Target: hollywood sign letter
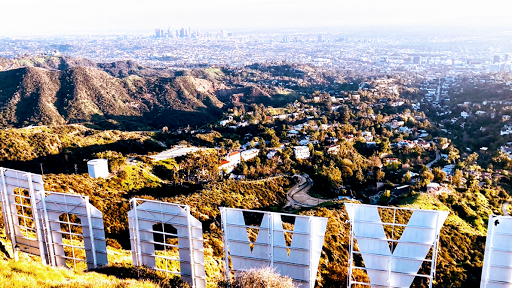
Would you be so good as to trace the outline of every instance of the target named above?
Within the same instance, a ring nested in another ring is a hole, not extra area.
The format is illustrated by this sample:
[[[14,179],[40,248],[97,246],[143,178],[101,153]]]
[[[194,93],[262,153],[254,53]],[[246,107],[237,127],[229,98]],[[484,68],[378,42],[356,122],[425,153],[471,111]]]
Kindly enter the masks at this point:
[[[241,271],[253,268],[272,267],[279,273],[290,277],[294,282],[302,287],[314,287],[319,262],[324,240],[324,236],[327,224],[327,218],[238,209],[226,208],[221,208],[222,223],[225,240],[225,248],[226,266],[229,267],[229,257],[231,258],[232,270],[236,274]],[[230,275],[229,269],[226,276]]]
[[[369,276],[371,286],[403,287],[409,287],[416,276],[430,279],[431,286],[434,273],[437,253],[437,246],[440,230],[449,213],[445,211],[402,209],[391,207],[383,207],[350,203],[344,203],[351,222],[351,249],[349,275],[355,269],[365,270]],[[378,209],[394,209],[395,216],[398,210],[413,212],[407,224],[396,224],[394,215],[393,222],[382,222]],[[399,239],[391,239],[386,235],[385,226],[392,227],[393,231],[399,230],[403,233]],[[424,261],[431,261],[431,271],[430,275],[417,274]],[[354,254],[360,254],[364,263],[364,267],[354,266]],[[433,246],[433,256],[430,260],[425,258]],[[352,247],[355,239],[360,251],[353,251]],[[354,284],[364,284],[353,280],[350,276],[349,288]],[[390,251],[390,242],[394,249]]]

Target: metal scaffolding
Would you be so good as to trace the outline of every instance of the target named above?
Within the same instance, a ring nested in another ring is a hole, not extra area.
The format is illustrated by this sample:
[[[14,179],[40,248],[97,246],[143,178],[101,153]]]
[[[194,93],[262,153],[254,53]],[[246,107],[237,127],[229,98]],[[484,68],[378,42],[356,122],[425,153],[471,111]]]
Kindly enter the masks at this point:
[[[67,266],[66,261],[70,262],[74,268],[77,262],[87,262],[87,268],[91,268],[108,264],[103,226],[103,220],[101,212],[92,206],[88,201],[88,197],[76,195],[44,191],[44,183],[41,175],[34,174],[0,167],[1,187],[2,192],[0,198],[2,206],[2,211],[6,232],[12,243],[14,257],[17,262],[19,251],[40,256],[42,263],[55,266]]]
[[[327,224],[327,218],[239,209],[227,208],[220,208],[224,235],[226,270],[226,279],[230,279],[231,271],[236,274],[244,270],[253,268],[270,267],[275,268],[279,274],[289,276],[299,287],[314,287]],[[283,217],[287,217],[293,220],[293,228],[284,229]],[[255,215],[251,221],[249,214]]]
[[[173,274],[179,275],[194,288],[201,288],[206,287],[206,279],[204,263],[202,224],[190,214],[190,206],[143,199],[134,198],[130,200],[131,206],[128,216],[133,262],[135,266],[146,266],[153,269]]]
[[[484,262],[482,267],[481,288],[497,288],[512,287],[512,232],[512,217],[508,216],[498,216],[492,215],[489,219],[487,237],[485,248]]]
[[[424,210],[345,203],[350,222],[349,268],[348,287],[358,286],[385,287],[409,287],[417,277],[421,281],[427,280],[429,287],[432,287],[436,265],[440,230],[449,213],[445,211]],[[368,279],[355,279],[354,270],[364,271]],[[419,272],[420,268],[430,271],[426,275]]]

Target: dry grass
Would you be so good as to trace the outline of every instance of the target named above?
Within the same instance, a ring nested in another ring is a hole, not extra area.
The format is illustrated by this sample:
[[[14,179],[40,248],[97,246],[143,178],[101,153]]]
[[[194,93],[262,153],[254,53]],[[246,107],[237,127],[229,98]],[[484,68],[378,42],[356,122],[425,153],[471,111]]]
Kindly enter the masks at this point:
[[[0,287],[86,287],[97,288],[124,287],[155,288],[160,286],[150,281],[140,281],[129,279],[118,279],[113,276],[108,276],[92,272],[79,272],[64,268],[57,268],[46,266],[34,261],[22,261],[14,262],[13,260],[7,261],[0,260]]]
[[[293,288],[298,287],[293,284],[292,279],[286,276],[281,276],[273,269],[266,267],[267,268],[253,269],[247,270],[242,272],[236,277],[236,281],[235,286],[242,288]]]

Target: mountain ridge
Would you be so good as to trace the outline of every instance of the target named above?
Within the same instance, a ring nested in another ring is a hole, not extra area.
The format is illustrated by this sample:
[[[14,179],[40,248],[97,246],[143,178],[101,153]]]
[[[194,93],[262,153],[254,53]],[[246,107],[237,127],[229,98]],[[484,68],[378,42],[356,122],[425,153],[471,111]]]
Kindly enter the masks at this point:
[[[0,59],[0,113],[0,125],[4,127],[19,127],[29,125],[57,125],[90,122],[96,123],[110,119],[128,119],[132,121],[172,127],[184,125],[194,125],[203,124],[213,120],[221,115],[221,109],[227,104],[217,99],[216,92],[220,90],[230,90],[225,84],[207,76],[203,80],[187,73],[162,72],[152,69],[146,69],[132,61],[101,64],[82,59],[48,57],[45,61]],[[172,117],[187,114],[183,121],[177,121]]]

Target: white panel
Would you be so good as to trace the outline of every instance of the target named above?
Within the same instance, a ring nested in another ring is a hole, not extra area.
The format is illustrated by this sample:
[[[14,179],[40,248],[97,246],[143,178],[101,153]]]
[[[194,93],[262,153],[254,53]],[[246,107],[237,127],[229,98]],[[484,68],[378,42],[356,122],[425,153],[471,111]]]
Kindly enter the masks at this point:
[[[383,207],[350,203],[344,203],[351,222],[351,252],[350,259],[354,259],[352,254],[361,254],[364,262],[364,269],[370,279],[370,284],[375,285],[395,287],[410,287],[416,275],[431,279],[434,274],[437,251],[438,237],[442,226],[448,215],[446,211],[404,209],[392,207]],[[395,248],[392,254],[390,249],[388,238],[385,233],[383,224],[395,227],[404,227],[393,219],[391,223],[382,223],[378,209],[391,209],[396,211],[401,210],[411,211],[412,214],[399,240],[393,242]],[[428,253],[434,245],[434,256],[432,260],[433,266],[430,275],[417,275],[418,271],[426,259]],[[354,252],[352,248],[355,239],[357,241],[359,252]],[[350,260],[350,276],[353,269],[357,269]]]
[[[61,231],[59,216],[65,213],[75,214],[81,221],[84,241],[84,249],[86,254],[88,269],[97,266],[108,265],[102,215],[101,212],[88,203],[87,197],[76,195],[44,191],[44,184],[42,176],[12,169],[1,168],[0,176],[2,193],[2,201],[4,217],[8,220],[6,224],[6,229],[14,246],[18,246],[20,251],[39,256],[44,264],[59,265],[65,265],[64,245],[62,241],[62,235],[67,233]],[[29,229],[38,236],[34,238],[27,238],[22,232]],[[25,197],[16,192],[17,188],[28,191],[29,197]],[[28,228],[19,224],[23,219],[27,220]],[[31,211],[32,216],[24,218],[22,214],[29,215]],[[14,257],[17,261],[17,251]],[[22,210],[20,215],[17,210]]]
[[[181,205],[170,203],[133,198],[131,201],[132,208],[128,213],[129,227],[133,261],[136,266],[146,265],[148,267],[181,275],[182,279],[187,282],[193,287],[201,288],[206,286],[204,261],[203,242],[202,223],[189,214],[189,207],[185,205]],[[153,230],[153,225],[161,223],[172,225],[177,231],[176,236],[178,240],[178,250],[179,256],[175,261],[180,263],[180,272],[173,272],[169,269],[156,268],[158,259],[162,259],[162,255],[157,255],[154,244],[159,245],[163,242],[155,242],[154,238],[155,232],[160,235],[163,234]]]
[[[301,287],[314,287],[328,219],[319,217],[296,215],[229,208],[221,208],[221,214],[226,248],[231,259],[232,269],[236,276],[241,270],[272,266],[279,274],[291,277],[295,284]],[[259,232],[255,242],[251,243],[248,236],[247,228],[257,228],[245,225],[243,211],[263,214],[262,221],[259,227]],[[294,230],[283,230],[282,216],[295,217]],[[285,232],[293,235],[290,247],[286,245]],[[249,245],[254,244],[252,253]]]
[[[108,265],[107,253],[102,213],[90,204],[87,197],[77,195],[51,192],[50,195],[44,198],[46,215],[45,217],[50,227],[50,231],[49,235],[52,239],[47,239],[54,251],[50,251],[50,257],[53,254],[55,258],[55,264],[59,266],[66,266],[66,258],[71,256],[63,254],[65,245],[61,236],[66,234],[61,231],[61,225],[59,217],[65,213],[74,215],[80,220],[84,246],[80,246],[85,250],[87,267],[90,269],[100,266]],[[78,257],[74,261],[81,261]],[[39,209],[43,210],[40,204]]]
[[[480,287],[485,288],[497,288],[512,287],[512,217],[504,216],[494,216],[494,215],[489,218],[485,254]]]
[[[4,219],[7,219],[8,228],[5,230],[9,232],[13,248],[17,246],[19,250],[30,254],[41,256],[41,260],[44,264],[48,260],[46,256],[44,236],[41,229],[41,217],[40,212],[36,207],[41,200],[41,194],[36,192],[44,190],[44,185],[42,176],[12,169],[1,168],[1,184]],[[17,189],[29,192],[26,194],[15,191]],[[13,253],[17,259],[17,250],[14,248]],[[29,233],[35,237],[27,237]]]

